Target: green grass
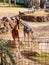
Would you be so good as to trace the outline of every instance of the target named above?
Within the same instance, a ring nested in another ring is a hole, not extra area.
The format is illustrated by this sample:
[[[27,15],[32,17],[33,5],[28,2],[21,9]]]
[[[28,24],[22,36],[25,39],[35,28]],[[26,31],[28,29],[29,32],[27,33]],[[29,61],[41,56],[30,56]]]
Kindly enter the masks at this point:
[[[8,44],[4,41],[6,40],[0,39],[0,52],[3,56],[4,53],[4,57],[2,56],[3,63],[2,61],[2,65],[3,64],[9,65],[8,60],[9,57],[11,63],[10,64],[12,63],[12,65],[16,65],[16,63],[13,56],[13,52],[11,48],[4,44]],[[6,55],[6,56],[5,57],[5,55]],[[0,57],[1,57],[1,56],[0,55]],[[4,59],[5,60],[3,60],[3,59]]]
[[[39,56],[29,56],[30,59],[36,61],[40,63],[48,65],[47,64],[49,65],[49,53],[47,53],[41,52],[41,55]]]
[[[43,52],[40,50],[38,51],[41,52],[39,56],[28,56],[28,58],[32,60],[45,65],[49,65],[49,53]],[[33,43],[33,47],[36,51],[37,50],[39,49],[38,44],[38,43],[34,44]],[[27,42],[27,44],[28,44],[28,43]]]

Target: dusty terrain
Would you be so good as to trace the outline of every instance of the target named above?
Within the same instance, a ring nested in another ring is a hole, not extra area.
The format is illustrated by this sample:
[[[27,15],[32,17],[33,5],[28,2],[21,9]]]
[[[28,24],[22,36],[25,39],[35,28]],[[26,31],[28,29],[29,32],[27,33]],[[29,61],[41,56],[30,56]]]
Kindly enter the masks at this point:
[[[35,40],[37,37],[37,42],[36,41],[33,43],[37,43],[38,41],[40,42],[41,40],[44,44],[45,43],[45,39],[46,37],[46,44],[47,42],[49,39],[49,22],[41,22],[43,23],[35,22],[27,22],[27,24],[33,28],[33,33]],[[16,47],[14,50],[13,48],[15,55],[16,53],[16,58],[15,56],[17,64],[18,65],[42,65],[38,62],[36,62],[26,58],[22,55],[21,55],[20,51],[24,50],[24,49],[28,50],[29,49],[33,50],[33,49],[37,51],[39,51],[39,47],[38,50],[34,48],[33,47],[34,44],[30,43],[31,42],[27,43],[29,42],[24,42],[22,45],[22,47],[19,51],[19,47],[16,51]],[[9,8],[10,7],[6,8],[0,8],[0,16],[6,13],[14,13],[16,16],[18,14],[20,10],[28,10],[25,8],[14,8],[16,7],[12,8],[13,7]],[[7,32],[9,33],[4,33],[0,34],[0,39],[11,40],[12,40],[12,38],[11,31]],[[22,40],[23,36],[23,28],[20,28],[19,32],[20,30],[20,33],[19,34],[21,38],[20,38],[23,43],[23,38]],[[38,14],[35,12],[35,15],[42,15],[43,14],[44,15],[48,13],[46,13],[42,10],[43,11],[37,11],[40,13]],[[40,36],[41,39],[38,39]],[[44,39],[42,39],[43,38],[44,36]],[[46,64],[41,64],[44,65]],[[42,12],[43,12],[43,13],[42,14]],[[31,15],[32,15],[32,14],[31,13]],[[21,36],[21,34],[22,34],[22,35]],[[48,37],[48,40],[47,39]],[[44,40],[44,41],[43,42],[43,40]],[[10,42],[10,44],[11,44],[11,43]],[[41,44],[42,44],[42,43],[41,42]],[[46,49],[47,49],[47,48],[46,47]],[[49,49],[49,48],[48,47],[48,49]],[[44,49],[44,51],[45,51],[45,50]],[[49,51],[48,50],[48,52],[49,52]]]

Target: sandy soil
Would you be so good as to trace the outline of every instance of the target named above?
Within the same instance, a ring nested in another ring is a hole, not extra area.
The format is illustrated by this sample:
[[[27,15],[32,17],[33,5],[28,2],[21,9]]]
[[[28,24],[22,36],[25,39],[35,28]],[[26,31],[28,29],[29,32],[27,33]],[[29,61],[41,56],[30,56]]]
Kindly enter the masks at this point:
[[[0,7],[0,16],[7,13],[14,13],[15,15],[19,14],[19,11],[23,10],[24,11],[28,9],[26,8],[22,8],[10,7]]]
[[[48,37],[49,39],[49,22],[41,23],[36,23],[38,22],[33,23],[31,22],[27,22],[27,24],[31,26],[33,29],[34,33],[33,33],[35,38],[40,37],[44,37],[44,38]],[[31,59],[27,59],[22,56],[21,55],[18,48],[18,52],[17,53],[15,48],[14,50],[16,51],[14,51],[16,54],[16,58],[15,56],[17,64],[18,65],[42,65],[38,63],[30,60]],[[6,8],[0,8],[0,15],[7,13],[11,13],[18,14],[20,10],[28,10],[25,8],[14,8],[16,7],[12,8],[13,7],[9,8],[10,7]],[[3,38],[1,39],[12,40],[12,38],[11,31],[9,32],[4,34],[0,34],[0,39]],[[23,37],[23,29],[20,29],[20,37]],[[43,14],[41,11],[38,13],[42,13],[39,15],[45,14],[43,15],[47,14],[43,11]],[[39,14],[35,12],[35,15],[37,15]],[[32,14],[31,13],[31,15],[32,15]],[[32,45],[32,44],[31,43],[31,45]],[[44,51],[45,51],[45,50],[44,49]],[[43,65],[44,65],[44,64],[43,63]]]

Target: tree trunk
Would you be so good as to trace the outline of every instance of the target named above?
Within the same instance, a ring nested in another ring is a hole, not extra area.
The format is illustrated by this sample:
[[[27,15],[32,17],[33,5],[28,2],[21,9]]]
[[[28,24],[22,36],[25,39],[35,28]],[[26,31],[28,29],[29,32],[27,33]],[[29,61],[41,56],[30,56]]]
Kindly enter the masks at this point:
[[[31,7],[33,6],[33,2],[34,0],[29,1],[31,0],[27,1],[30,3],[28,4],[30,8]]]
[[[40,0],[40,6],[43,10],[46,0]]]
[[[11,4],[11,0],[9,0],[9,7]]]
[[[6,0],[2,0],[4,1],[4,6],[6,2]]]
[[[16,6],[16,0],[14,0],[14,6]]]

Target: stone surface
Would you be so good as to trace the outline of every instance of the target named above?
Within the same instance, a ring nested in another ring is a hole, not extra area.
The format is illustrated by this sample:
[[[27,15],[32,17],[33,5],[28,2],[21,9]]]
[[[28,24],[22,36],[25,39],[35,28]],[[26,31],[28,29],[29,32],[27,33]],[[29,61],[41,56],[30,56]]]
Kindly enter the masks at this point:
[[[22,17],[20,14],[20,18],[26,21],[38,22],[45,22],[49,21],[49,15],[45,16],[38,16],[26,15],[23,14]]]

